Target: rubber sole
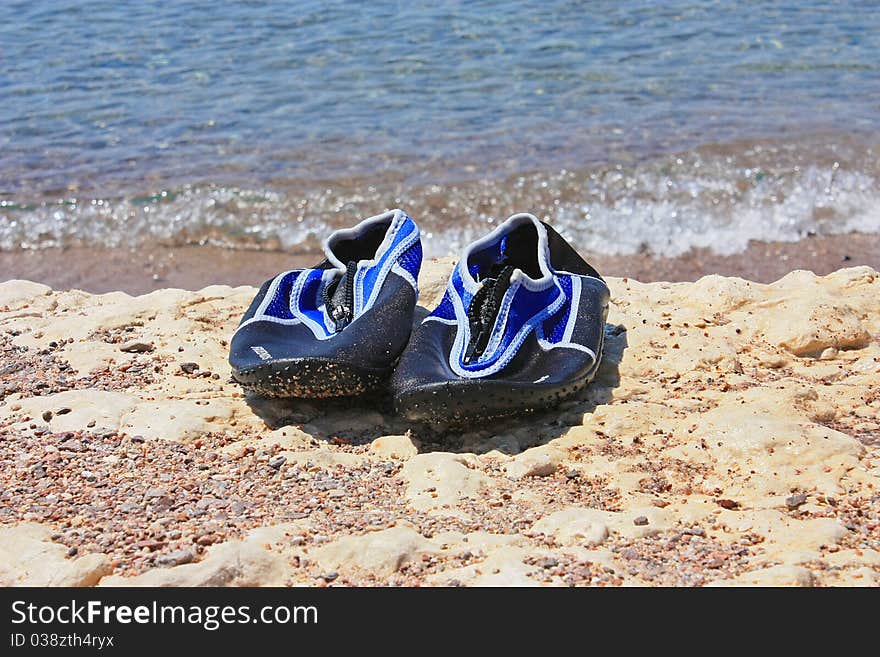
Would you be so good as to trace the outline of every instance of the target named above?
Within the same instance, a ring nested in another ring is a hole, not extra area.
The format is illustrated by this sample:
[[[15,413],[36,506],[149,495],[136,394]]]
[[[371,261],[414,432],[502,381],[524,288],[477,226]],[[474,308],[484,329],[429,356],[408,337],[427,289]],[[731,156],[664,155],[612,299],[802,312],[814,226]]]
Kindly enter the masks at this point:
[[[277,398],[295,397],[300,398],[326,398],[355,396],[374,391],[385,383],[391,371],[371,370],[322,359],[304,358],[272,361],[244,370],[233,370],[232,375],[234,380],[247,390],[264,397]]]
[[[571,398],[584,388],[594,379],[602,360],[601,345],[598,357],[592,368],[580,379],[560,385],[547,386],[526,382],[513,382],[496,379],[459,379],[441,382],[415,388],[396,394],[394,398],[395,412],[411,421],[426,423],[454,425],[475,421],[529,413],[544,409]]]

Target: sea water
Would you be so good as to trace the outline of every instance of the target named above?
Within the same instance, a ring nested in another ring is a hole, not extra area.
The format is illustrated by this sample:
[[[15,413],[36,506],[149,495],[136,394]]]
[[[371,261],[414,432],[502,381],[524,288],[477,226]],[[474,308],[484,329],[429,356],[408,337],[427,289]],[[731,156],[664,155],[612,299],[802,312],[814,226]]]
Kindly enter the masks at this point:
[[[696,246],[733,254],[753,240],[797,240],[810,233],[880,232],[880,3],[647,1],[289,2],[274,0],[241,2],[58,0],[1,1],[0,6],[0,250],[53,246],[211,243],[234,247],[312,250],[329,229],[398,205],[420,222],[429,254],[451,253],[514,211],[529,210],[550,220],[582,249],[613,253],[680,254]]]

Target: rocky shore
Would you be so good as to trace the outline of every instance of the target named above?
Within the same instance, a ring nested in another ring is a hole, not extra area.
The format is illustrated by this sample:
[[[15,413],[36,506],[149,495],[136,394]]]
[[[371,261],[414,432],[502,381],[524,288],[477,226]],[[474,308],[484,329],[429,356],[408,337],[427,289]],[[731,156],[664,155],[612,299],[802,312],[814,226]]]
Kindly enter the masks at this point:
[[[603,365],[595,382],[578,398],[546,413],[460,430],[425,429],[395,417],[382,393],[354,402],[315,403],[250,399],[228,378],[227,341],[255,289],[214,285],[195,292],[167,288],[141,296],[61,291],[26,281],[0,282],[0,585],[844,585],[877,586],[880,573],[880,273],[859,266],[820,277],[798,270],[769,285],[711,275],[692,283],[646,283],[609,278],[613,294]],[[420,282],[422,303],[430,308],[445,284],[451,260],[426,262]]]

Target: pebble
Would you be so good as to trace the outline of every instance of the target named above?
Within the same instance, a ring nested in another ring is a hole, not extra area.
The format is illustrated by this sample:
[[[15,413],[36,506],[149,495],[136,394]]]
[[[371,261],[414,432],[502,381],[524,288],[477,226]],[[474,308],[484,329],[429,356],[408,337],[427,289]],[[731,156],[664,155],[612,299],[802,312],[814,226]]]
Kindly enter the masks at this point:
[[[280,468],[285,464],[287,460],[284,455],[278,455],[268,460],[268,465],[276,470]]]
[[[716,503],[723,508],[728,510],[735,509],[739,507],[739,503],[733,500],[729,499],[717,499]]]
[[[42,413],[42,418],[45,422],[49,422],[53,419],[53,414],[51,410],[47,410]]]
[[[153,343],[134,340],[125,343],[120,346],[120,351],[128,353],[142,353],[151,352],[155,349]]]
[[[196,557],[195,551],[191,548],[174,551],[168,554],[157,557],[156,563],[161,566],[169,567],[191,563]]]
[[[187,374],[191,374],[198,370],[200,366],[194,362],[185,362],[180,364],[180,368],[183,372]]]
[[[639,526],[643,526],[648,524],[649,522],[648,518],[645,516],[637,516],[633,521],[634,525]]]
[[[797,493],[785,499],[786,506],[790,509],[796,509],[800,506],[805,503],[807,499],[807,495],[803,493]]]

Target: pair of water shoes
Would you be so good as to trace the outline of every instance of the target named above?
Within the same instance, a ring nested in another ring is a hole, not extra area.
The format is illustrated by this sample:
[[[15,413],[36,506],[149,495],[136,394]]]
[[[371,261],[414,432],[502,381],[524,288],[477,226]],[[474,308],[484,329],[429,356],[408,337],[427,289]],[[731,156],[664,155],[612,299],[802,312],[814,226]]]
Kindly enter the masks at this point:
[[[411,420],[444,423],[494,417],[542,408],[574,395],[594,377],[601,359],[609,290],[603,279],[554,229],[530,214],[515,214],[485,237],[467,246],[453,271],[440,304],[413,330],[422,250],[418,226],[400,210],[394,210],[333,233],[324,241],[325,260],[313,268],[284,272],[264,284],[246,312],[229,345],[233,377],[245,388],[264,396],[317,398],[358,395],[389,383],[397,412]]]

